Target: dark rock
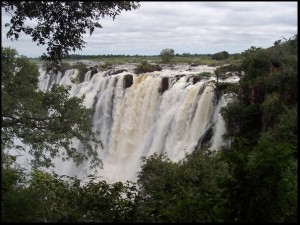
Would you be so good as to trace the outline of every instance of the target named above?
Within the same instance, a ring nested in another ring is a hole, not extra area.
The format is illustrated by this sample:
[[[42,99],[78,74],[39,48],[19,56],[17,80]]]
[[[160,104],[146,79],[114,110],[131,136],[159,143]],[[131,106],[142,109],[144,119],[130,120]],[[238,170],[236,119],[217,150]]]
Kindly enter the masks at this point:
[[[86,73],[88,72],[88,68],[84,68],[82,72],[79,77],[79,83],[80,83],[84,82]]]
[[[159,89],[160,94],[163,94],[167,89],[168,91],[169,85],[169,78],[167,77],[162,77],[161,87]]]
[[[92,78],[94,74],[98,73],[97,67],[96,69],[95,67],[91,69],[91,78]]]
[[[195,84],[200,81],[200,78],[199,77],[193,76],[193,84]]]
[[[123,72],[127,72],[127,70],[123,69],[119,69],[121,70],[112,70],[108,71],[107,75],[115,75]]]
[[[204,145],[209,143],[211,140],[213,136],[213,129],[211,125],[210,126],[205,132],[199,139],[197,144],[195,148],[195,150],[199,149],[200,147]]]
[[[127,74],[124,76],[123,83],[123,88],[125,89],[131,87],[133,83],[133,76],[131,74]]]
[[[174,76],[176,77],[176,82],[181,78],[185,76],[186,75],[178,75]]]
[[[190,66],[195,67],[199,65],[195,63],[191,63],[193,64],[190,64]]]

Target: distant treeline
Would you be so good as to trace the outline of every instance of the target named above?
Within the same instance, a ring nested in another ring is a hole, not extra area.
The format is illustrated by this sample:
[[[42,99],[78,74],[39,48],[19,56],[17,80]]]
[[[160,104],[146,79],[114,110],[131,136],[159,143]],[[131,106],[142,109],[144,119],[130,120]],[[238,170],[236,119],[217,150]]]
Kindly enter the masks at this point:
[[[136,54],[134,55],[116,54],[117,55],[111,54],[93,55],[86,55],[73,54],[64,58],[66,59],[74,59],[78,60],[85,59],[90,59],[105,58],[130,57],[159,57],[159,55],[140,55]],[[184,53],[180,54],[178,53],[174,55],[177,57],[210,57],[214,55],[215,54],[198,54]],[[30,58],[33,59],[39,59],[39,57],[35,57],[37,58]],[[231,55],[230,53],[229,55]],[[233,55],[235,55],[234,53]]]

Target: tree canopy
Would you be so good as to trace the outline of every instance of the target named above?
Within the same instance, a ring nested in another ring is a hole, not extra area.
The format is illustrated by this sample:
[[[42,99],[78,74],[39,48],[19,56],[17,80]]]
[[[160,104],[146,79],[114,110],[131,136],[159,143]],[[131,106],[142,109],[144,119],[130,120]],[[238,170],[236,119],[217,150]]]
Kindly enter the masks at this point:
[[[26,57],[19,57],[15,49],[1,48],[1,54],[2,74],[1,78],[2,84],[2,134],[1,139],[3,149],[17,147],[14,143],[14,138],[19,138],[25,144],[29,146],[37,164],[47,166],[51,165],[51,158],[61,155],[58,149],[62,147],[66,150],[61,156],[63,160],[72,158],[78,163],[91,157],[92,162],[99,166],[101,161],[97,156],[96,146],[103,144],[96,138],[96,134],[92,131],[90,117],[92,112],[83,106],[84,95],[80,98],[70,97],[68,93],[69,87],[54,85],[51,90],[44,92],[39,91],[37,86],[39,74],[37,66],[29,61]],[[50,65],[53,70],[57,70],[61,65],[61,60],[68,55],[70,51],[84,48],[83,34],[88,32],[91,36],[94,29],[103,27],[97,22],[106,16],[114,18],[123,11],[137,9],[140,5],[135,1],[72,1],[1,1],[1,9],[11,16],[10,22],[4,25],[10,28],[6,37],[17,40],[21,32],[32,37],[32,41],[40,45],[47,45],[47,53],[43,54],[42,58],[51,61]],[[72,147],[74,139],[81,142],[84,154]]]
[[[70,97],[68,91],[70,87],[66,87],[55,85],[49,90],[45,92],[38,90],[39,73],[37,65],[30,62],[25,56],[19,56],[16,50],[8,48],[1,48],[1,55],[2,74],[1,79],[2,86],[1,91],[2,96],[1,103],[2,103],[1,140],[2,149],[13,148],[18,147],[14,141],[15,138],[20,139],[23,143],[31,148],[30,153],[35,157],[35,161],[38,165],[47,166],[51,166],[51,157],[60,156],[64,160],[71,158],[78,163],[82,162],[85,159],[92,157],[92,162],[96,165],[100,165],[100,160],[97,155],[97,145],[103,146],[101,141],[97,139],[97,135],[93,131],[91,125],[91,109],[86,109],[83,103],[84,95],[80,98],[76,97]],[[83,145],[83,154],[72,146],[73,138],[80,141]],[[66,153],[58,152],[61,147],[65,149]]]
[[[107,17],[112,17],[113,19],[123,11],[123,10],[128,11],[139,7],[138,1],[19,1],[2,1],[1,4],[2,9],[12,17],[9,23],[5,24],[5,26],[10,28],[6,37],[17,40],[21,32],[32,37],[32,41],[37,43],[37,45],[47,45],[47,54],[42,54],[42,59],[47,59],[52,61],[54,66],[62,60],[63,57],[68,56],[70,51],[81,50],[84,46],[83,34],[89,32],[91,36],[95,28],[102,28],[98,21],[102,18]]]
[[[173,57],[174,59],[174,49],[166,48],[164,49],[160,52],[160,57],[162,58],[162,62],[167,63],[169,63],[172,59]]]
[[[229,53],[226,51],[221,51],[223,52],[219,52],[212,55],[211,58],[217,60],[223,60],[228,58],[229,57]]]

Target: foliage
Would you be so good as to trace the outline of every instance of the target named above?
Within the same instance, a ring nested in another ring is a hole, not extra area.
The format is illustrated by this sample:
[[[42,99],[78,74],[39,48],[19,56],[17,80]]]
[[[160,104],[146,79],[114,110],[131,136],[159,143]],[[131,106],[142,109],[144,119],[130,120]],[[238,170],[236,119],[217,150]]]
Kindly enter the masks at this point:
[[[241,76],[241,69],[239,64],[237,63],[229,63],[231,64],[227,64],[222,66],[217,67],[215,71],[215,74],[217,77],[218,78],[222,77],[222,79],[227,78],[230,74],[231,76],[233,72],[237,73],[237,75]]]
[[[171,61],[174,57],[174,49],[167,48],[163,49],[160,53],[160,56],[162,60],[163,63],[167,63],[171,62]]]
[[[259,117],[253,117],[252,124],[257,123],[257,121],[262,121],[263,132],[274,127],[278,122],[278,117],[282,112],[284,105],[291,106],[295,105],[297,102],[297,68],[298,70],[296,53],[295,49],[297,47],[291,38],[290,42],[285,42],[272,47],[268,49],[264,49],[252,47],[243,53],[244,60],[242,61],[240,70],[244,71],[243,75],[240,80],[236,92],[238,101],[234,104],[240,105],[241,108],[249,107],[253,104],[258,104],[258,111],[262,111]],[[226,116],[224,113],[231,110],[231,104],[225,109],[223,109],[224,120],[228,122],[227,128],[231,129],[230,120],[230,114],[243,115],[242,110],[232,111]],[[242,130],[239,134],[245,134]]]
[[[101,161],[98,157],[97,149],[99,145],[102,146],[102,142],[98,140],[96,135],[92,130],[90,122],[91,110],[84,107],[83,104],[84,96],[80,98],[74,97],[70,97],[68,92],[70,88],[57,85],[53,85],[53,87],[45,92],[39,91],[37,88],[39,72],[36,65],[32,63],[25,57],[19,57],[15,50],[8,48],[2,48],[1,58],[2,68],[2,74],[1,78],[2,84],[2,132],[1,139],[2,149],[8,149],[18,147],[14,142],[15,138],[19,139],[26,145],[30,147],[29,153],[34,157],[33,163],[38,166],[51,166],[51,158],[59,156],[64,160],[73,159],[76,163],[80,163],[84,160],[90,158],[94,166],[101,166]],[[71,145],[75,139],[82,143],[82,153]],[[66,150],[64,152],[59,152],[60,147]]]
[[[226,165],[219,161],[217,156],[207,150],[203,149],[188,155],[186,159],[178,163],[171,162],[165,155],[161,155],[155,154],[147,158],[143,159],[142,169],[138,176],[138,182],[140,189],[140,199],[138,203],[138,208],[139,214],[138,222],[217,222],[222,220],[221,216],[222,208],[221,190],[218,186],[218,181],[221,176],[226,176],[225,172]]]
[[[196,75],[199,79],[201,79],[205,77],[211,77],[213,74],[209,72],[203,72]]]
[[[99,65],[102,70],[111,69],[113,65],[118,65],[128,63],[140,63],[145,60],[150,63],[154,63],[158,64],[161,63],[161,59],[160,55],[145,56],[143,55],[114,55],[111,54],[107,55],[71,55],[67,58],[64,58],[63,62],[72,63],[79,60],[90,60],[94,62]],[[185,55],[175,54],[172,60],[172,64],[184,64],[186,63],[192,65],[205,65],[213,67],[218,66],[222,66],[226,64],[236,64],[241,62],[241,56],[237,57],[231,54],[228,59],[222,60],[213,60],[209,55],[193,54]],[[31,59],[33,61],[39,62],[39,58]],[[107,64],[107,68],[106,65],[104,65]]]
[[[297,184],[297,97],[297,49],[296,36],[285,42],[277,41],[271,48],[265,49],[252,47],[244,52],[240,69],[244,71],[236,90],[236,101],[228,104],[226,108],[222,108],[221,112],[228,130],[227,137],[232,138],[231,146],[222,153],[223,160],[228,164],[229,179],[224,179],[221,183],[224,188],[225,210],[224,219],[228,221],[247,222],[296,222],[298,214],[297,209],[297,199],[298,195]]]
[[[223,51],[221,52],[216,53],[210,57],[213,59],[218,60],[223,60],[228,58],[229,57],[229,53],[225,51]]]
[[[109,184],[92,174],[86,182],[70,177],[61,177],[37,170],[33,170],[30,176],[22,169],[13,165],[17,157],[2,152],[2,214],[3,222],[186,222],[298,222],[298,188],[297,171],[298,167],[297,86],[298,69],[297,62],[297,36],[285,42],[277,41],[271,48],[265,49],[252,47],[241,54],[243,58],[238,64],[225,65],[217,70],[216,75],[221,77],[229,71],[238,71],[241,79],[232,89],[236,98],[221,110],[227,129],[226,138],[231,142],[219,152],[212,152],[204,145],[178,162],[171,161],[166,154],[143,157],[137,183],[130,182]],[[37,91],[38,74],[36,66],[23,57],[18,57],[15,50],[3,48],[2,53],[2,146],[7,147],[13,144],[11,139],[16,136],[22,138],[27,143],[38,149],[36,155],[42,154],[41,148],[46,149],[47,144],[54,143],[63,137],[70,139],[70,126],[79,126],[75,133],[90,128],[83,115],[88,118],[89,114],[82,106],[82,99],[69,98],[67,90],[57,86],[45,93]],[[42,125],[46,130],[40,130]],[[76,153],[71,152],[70,157]]]
[[[111,63],[113,62],[107,61],[104,63],[105,64],[100,67],[105,70],[108,69],[112,69],[113,64]]]
[[[241,138],[236,138],[229,151],[223,152],[224,160],[229,164],[230,179],[223,179],[224,195],[227,200],[225,207],[226,221],[249,222],[297,222],[297,198],[298,194],[297,181],[297,162],[294,157],[296,152],[297,135],[296,110],[292,108],[282,115],[278,128],[272,130],[266,133],[261,133],[258,143],[254,147],[247,139]],[[285,136],[285,131],[290,134]]]
[[[163,69],[158,65],[153,65],[149,63],[145,60],[143,61],[139,64],[138,64],[134,70],[135,73],[137,74],[156,71],[160,71]]]
[[[132,1],[78,1],[74,2],[62,1],[48,1],[44,2],[28,1],[15,2],[11,1],[2,1],[1,6],[4,11],[12,16],[10,23],[5,24],[5,26],[10,28],[6,37],[13,39],[18,40],[20,32],[23,32],[27,35],[31,36],[33,42],[37,42],[37,45],[47,45],[47,54],[43,54],[42,58],[53,61],[53,65],[58,65],[64,56],[68,56],[70,51],[80,50],[84,47],[83,34],[89,32],[91,36],[95,28],[102,28],[98,21],[106,16],[114,18],[124,10],[126,11],[136,9],[140,6],[138,2]],[[32,20],[37,20],[37,24],[31,25],[26,25],[27,19]]]
[[[136,186],[132,183],[128,182],[124,184],[120,182],[110,184],[100,180],[94,175],[89,176],[88,181],[84,183],[80,180],[73,177],[60,176],[37,170],[32,171],[31,176],[27,178],[26,183],[18,184],[15,181],[24,179],[25,175],[19,171],[7,168],[1,174],[6,176],[3,182],[4,186],[2,190],[3,197],[2,202],[2,214],[3,222],[45,222],[50,223],[83,222],[133,222],[134,217],[133,208],[134,201],[137,191]],[[7,184],[10,180],[10,184],[9,188]]]
[[[28,210],[31,206],[31,198],[24,195],[26,192],[25,188],[27,175],[25,171],[19,165],[15,163],[17,157],[8,155],[1,151],[1,163],[2,167],[1,168],[1,216],[3,221],[8,222],[19,222],[26,221],[30,214],[30,210]]]

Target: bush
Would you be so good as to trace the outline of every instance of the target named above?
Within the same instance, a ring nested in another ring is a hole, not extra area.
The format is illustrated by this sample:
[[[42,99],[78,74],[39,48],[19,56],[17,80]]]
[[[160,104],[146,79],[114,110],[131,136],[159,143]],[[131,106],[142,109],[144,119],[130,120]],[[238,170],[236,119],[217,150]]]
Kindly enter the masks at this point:
[[[101,65],[101,69],[105,70],[110,69],[114,68],[113,67],[113,63],[109,61],[105,61],[104,65]]]
[[[221,51],[223,52],[219,52],[211,56],[213,57],[210,58],[217,60],[223,60],[228,58],[229,57],[229,53],[225,51]]]
[[[135,73],[138,74],[147,72],[160,71],[163,69],[158,65],[153,65],[149,63],[145,60],[140,63],[142,64],[137,65],[137,66],[134,70]]]
[[[205,77],[211,77],[213,74],[210,72],[203,72],[196,75],[199,79],[201,79]]]
[[[68,63],[62,63],[59,69],[59,72],[60,70],[63,76],[64,74],[67,70],[72,69],[72,66]]]

